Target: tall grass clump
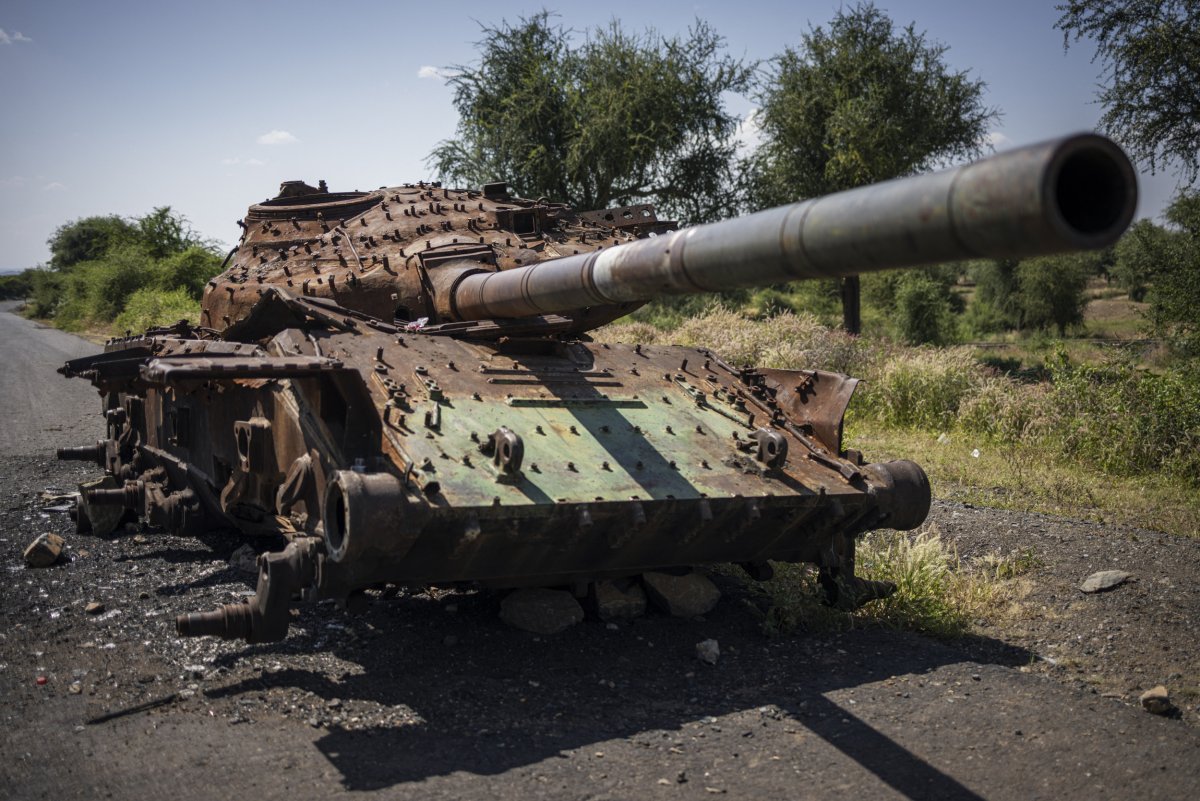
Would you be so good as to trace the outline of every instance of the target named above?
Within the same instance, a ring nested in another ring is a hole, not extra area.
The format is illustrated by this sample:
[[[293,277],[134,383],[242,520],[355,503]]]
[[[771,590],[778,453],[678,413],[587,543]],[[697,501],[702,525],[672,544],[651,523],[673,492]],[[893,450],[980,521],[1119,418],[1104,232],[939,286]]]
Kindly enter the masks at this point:
[[[643,322],[625,322],[613,324],[595,332],[596,340],[604,342],[628,342],[646,344],[666,344],[708,348],[725,361],[737,365],[753,365],[784,369],[821,369],[860,375],[869,370],[870,363],[879,358],[880,349],[877,344],[825,327],[812,315],[784,312],[763,320],[756,320],[722,306],[709,306],[704,314],[686,320],[672,330],[663,330]]]
[[[893,582],[898,588],[894,594],[858,610],[859,615],[889,626],[945,637],[961,636],[990,603],[995,594],[994,582],[985,574],[969,570],[963,566],[954,547],[942,539],[935,525],[928,524],[913,534],[879,531],[868,534],[859,545],[857,553],[858,574],[868,579]]]
[[[981,436],[988,441],[1009,445],[1020,442],[1036,442],[1046,436],[1050,422],[1050,408],[1053,402],[1049,385],[1020,383],[1004,375],[986,374],[978,377],[969,392],[960,402],[957,421],[958,428]]]
[[[990,615],[1004,595],[1003,583],[1017,575],[1015,570],[1002,571],[994,566],[1002,560],[998,555],[981,564],[983,569],[962,562],[953,546],[944,540],[934,525],[926,525],[915,533],[873,532],[857,543],[857,575],[870,580],[889,581],[897,585],[897,592],[885,599],[870,602],[853,612],[843,612],[824,605],[815,567],[804,564],[777,564],[774,579],[749,586],[764,599],[763,628],[769,634],[781,634],[797,630],[824,631],[876,625],[919,632],[947,638],[965,635],[974,619]]]
[[[890,426],[909,428],[916,427],[934,430],[954,428],[963,402],[980,382],[980,371],[969,350],[965,348],[934,349],[929,348],[895,350],[873,373],[864,376],[867,380],[855,403],[856,412],[871,416]]]

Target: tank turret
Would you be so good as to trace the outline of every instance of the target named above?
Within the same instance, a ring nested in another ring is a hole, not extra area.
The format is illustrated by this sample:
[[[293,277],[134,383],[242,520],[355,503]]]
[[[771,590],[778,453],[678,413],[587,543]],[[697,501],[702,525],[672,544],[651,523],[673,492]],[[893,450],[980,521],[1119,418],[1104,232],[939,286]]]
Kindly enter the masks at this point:
[[[380,584],[420,586],[466,582],[493,588],[561,587],[587,598],[604,581],[717,562],[736,562],[761,579],[778,560],[814,564],[829,603],[851,608],[893,589],[854,576],[854,539],[875,528],[911,529],[924,522],[931,498],[927,477],[912,461],[871,463],[842,443],[842,418],[858,380],[826,371],[735,367],[706,348],[597,344],[585,334],[658,296],[762,285],[977,257],[1018,257],[1112,244],[1129,223],[1137,200],[1133,170],[1119,149],[1103,137],[1084,134],[1022,149],[947,171],[879,184],[712,224],[680,229],[644,205],[580,212],[560,204],[512,197],[502,182],[467,191],[420,184],[337,194],[296,180],[248,211],[229,269],[207,285],[199,328],[183,324],[109,342],[103,354],[67,363],[62,372],[88,378],[102,391],[107,432],[95,445],[60,451],[60,457],[95,460],[114,480],[79,499],[81,529],[100,505],[120,506],[171,532],[196,533],[217,526],[282,537],[289,545],[260,559],[258,591],[248,601],[178,618],[179,633],[265,641],[285,637],[293,598],[353,600]]]

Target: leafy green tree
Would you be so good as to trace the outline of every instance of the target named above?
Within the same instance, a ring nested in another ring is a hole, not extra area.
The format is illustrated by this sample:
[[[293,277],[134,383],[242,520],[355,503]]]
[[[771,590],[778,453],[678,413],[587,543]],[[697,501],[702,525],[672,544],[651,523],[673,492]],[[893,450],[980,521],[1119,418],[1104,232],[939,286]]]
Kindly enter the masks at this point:
[[[999,113],[983,104],[984,84],[950,68],[944,61],[946,46],[928,41],[912,24],[898,31],[886,13],[868,3],[839,10],[826,28],[817,27],[804,34],[799,48],[787,48],[774,61],[756,96],[761,109],[756,116],[764,141],[746,163],[751,206],[767,207],[924,171],[953,160],[980,155],[986,132]],[[846,328],[858,331],[858,280],[847,278],[844,305]]]
[[[82,218],[59,226],[47,241],[51,254],[50,267],[55,270],[64,271],[78,263],[102,258],[110,248],[135,241],[139,236],[138,227],[118,215],[107,215]]]
[[[964,306],[961,296],[953,291],[962,270],[961,265],[951,263],[902,271],[891,271],[867,274],[862,277],[862,298],[867,308],[876,310],[884,316],[883,328],[887,333],[911,344],[947,344],[957,339],[958,329],[955,314],[962,312]],[[873,322],[868,318],[868,330]]]
[[[1055,7],[1062,13],[1055,27],[1063,31],[1065,47],[1084,38],[1093,40],[1103,70],[1098,98],[1105,108],[1101,123],[1105,130],[1127,147],[1131,154],[1154,171],[1169,163],[1176,164],[1185,183],[1194,183],[1200,175],[1200,36],[1200,4],[1194,0],[1071,0]]]
[[[1182,192],[1166,211],[1167,220],[1178,229],[1158,244],[1159,248],[1154,255],[1159,264],[1149,296],[1151,326],[1156,334],[1166,339],[1178,355],[1200,364],[1200,191]]]
[[[171,210],[170,206],[157,207],[148,214],[135,219],[139,243],[153,259],[160,259],[186,251],[190,248],[197,247],[212,249],[212,245],[204,240],[191,228],[190,223],[186,217]]]
[[[896,288],[896,322],[901,338],[911,344],[925,344],[944,345],[956,340],[957,326],[945,285],[918,271],[904,273]]]
[[[1082,324],[1087,301],[1085,291],[1088,278],[1094,268],[1095,258],[1087,254],[1069,254],[1036,258],[1022,262],[1016,266],[1016,274],[1021,317],[1021,327],[1043,329],[1055,327],[1060,337],[1066,335],[1067,329]]]
[[[22,299],[28,296],[34,286],[32,277],[33,267],[18,273],[0,276],[0,299]]]
[[[160,260],[156,266],[155,286],[164,291],[181,290],[195,300],[200,300],[207,281],[220,272],[222,257],[211,250],[197,245],[193,245],[180,252],[174,253]]]
[[[1111,277],[1118,285],[1127,290],[1132,300],[1140,302],[1145,300],[1149,287],[1161,269],[1170,259],[1172,233],[1148,219],[1142,219],[1133,224],[1117,243],[1115,250],[1116,258],[1110,273]]]
[[[665,213],[693,223],[727,216],[737,205],[733,168],[738,118],[725,109],[722,93],[746,91],[752,68],[722,53],[723,39],[699,20],[685,37],[665,37],[651,30],[636,35],[623,30],[617,22],[589,32],[582,42],[543,11],[514,25],[484,26],[477,64],[453,67],[454,104],[460,116],[456,137],[440,143],[429,156],[429,163],[444,180],[476,184],[507,179],[516,193],[526,197],[544,197],[585,209],[652,201]]]

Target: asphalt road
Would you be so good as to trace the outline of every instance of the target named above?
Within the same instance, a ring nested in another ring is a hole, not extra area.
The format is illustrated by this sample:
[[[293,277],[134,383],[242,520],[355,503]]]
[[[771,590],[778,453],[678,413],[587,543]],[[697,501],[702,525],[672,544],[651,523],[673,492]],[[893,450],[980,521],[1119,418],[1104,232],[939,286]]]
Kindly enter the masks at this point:
[[[300,799],[342,797],[643,799],[647,798],[1180,799],[1200,797],[1200,730],[1030,671],[1033,653],[995,641],[967,649],[908,634],[875,630],[766,639],[734,590],[705,621],[651,616],[613,630],[591,620],[554,638],[536,638],[500,624],[494,598],[402,596],[352,620],[331,609],[302,610],[291,641],[263,646],[174,640],[168,623],[177,612],[209,608],[214,597],[247,589],[204,543],[152,535],[96,540],[77,537],[64,517],[38,513],[37,491],[81,480],[87,466],[52,462],[50,448],[93,440],[101,433],[96,398],[85,381],[65,381],[53,371],[66,358],[94,351],[92,345],[0,312],[2,435],[0,446],[0,795],[6,798],[209,798]],[[23,544],[43,529],[64,533],[73,560],[49,570],[25,570],[18,563]],[[722,658],[714,667],[696,661],[694,644],[711,636],[721,642]],[[107,598],[111,615],[85,616],[83,604]],[[187,665],[203,658],[208,673],[200,680]],[[143,710],[136,704],[166,697],[172,702]]]
[[[67,380],[54,371],[66,361],[98,352],[100,347],[66,332],[40,326],[14,314],[17,302],[0,302],[0,411],[0,454],[27,455],[52,453],[55,448],[94,443],[101,433],[100,401],[96,392],[84,382]]]

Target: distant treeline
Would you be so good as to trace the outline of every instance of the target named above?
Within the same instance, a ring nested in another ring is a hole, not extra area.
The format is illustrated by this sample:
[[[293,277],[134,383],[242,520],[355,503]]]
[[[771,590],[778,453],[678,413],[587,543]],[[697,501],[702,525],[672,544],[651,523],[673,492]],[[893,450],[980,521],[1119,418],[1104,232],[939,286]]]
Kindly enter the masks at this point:
[[[61,225],[48,240],[52,258],[47,266],[0,278],[0,290],[4,297],[28,297],[27,311],[34,317],[52,319],[57,326],[70,330],[94,328],[141,331],[152,326],[171,324],[181,319],[198,320],[199,300],[207,281],[218,272],[223,258],[216,243],[202,239],[190,226],[186,218],[164,205],[141,217],[125,218],[115,215],[87,217]]]

